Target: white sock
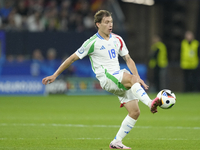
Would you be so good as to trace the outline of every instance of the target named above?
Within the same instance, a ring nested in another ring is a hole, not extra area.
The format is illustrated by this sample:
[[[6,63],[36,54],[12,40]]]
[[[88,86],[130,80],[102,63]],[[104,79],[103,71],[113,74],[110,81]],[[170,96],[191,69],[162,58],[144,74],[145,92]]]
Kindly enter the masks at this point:
[[[137,120],[136,120],[132,118],[128,115],[127,115],[123,121],[119,130],[114,140],[119,141],[119,140],[122,141],[122,140],[131,130],[134,126]]]
[[[134,95],[141,101],[150,108],[151,106],[151,101],[152,101],[144,90],[139,83],[134,83],[136,84],[132,85],[131,90],[132,90]]]

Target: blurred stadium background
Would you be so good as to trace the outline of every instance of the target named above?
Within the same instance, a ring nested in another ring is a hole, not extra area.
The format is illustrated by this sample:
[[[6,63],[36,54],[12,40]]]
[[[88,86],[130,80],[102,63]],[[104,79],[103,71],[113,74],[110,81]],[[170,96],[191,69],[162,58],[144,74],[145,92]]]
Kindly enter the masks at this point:
[[[0,0],[0,93],[1,95],[36,94],[63,93],[75,95],[78,94],[109,94],[104,91],[102,91],[91,69],[90,64],[88,59],[78,61],[71,66],[69,70],[65,71],[52,86],[48,86],[44,87],[41,83],[41,79],[45,76],[50,75],[55,71],[62,61],[78,49],[85,40],[96,32],[93,22],[93,16],[96,11],[100,9],[107,9],[113,13],[114,23],[114,28],[113,32],[122,36],[125,40],[131,56],[137,64],[138,69],[141,76],[146,82],[150,84],[153,75],[151,71],[148,67],[150,48],[153,35],[157,34],[161,36],[167,47],[168,52],[169,64],[167,68],[167,83],[166,87],[176,92],[183,92],[183,76],[182,71],[179,66],[180,44],[186,30],[190,30],[194,32],[197,39],[200,40],[199,31],[200,33],[200,23],[199,0],[194,0],[190,1],[186,0],[72,0]],[[126,65],[120,59],[123,68]],[[150,92],[154,90],[150,88]]]

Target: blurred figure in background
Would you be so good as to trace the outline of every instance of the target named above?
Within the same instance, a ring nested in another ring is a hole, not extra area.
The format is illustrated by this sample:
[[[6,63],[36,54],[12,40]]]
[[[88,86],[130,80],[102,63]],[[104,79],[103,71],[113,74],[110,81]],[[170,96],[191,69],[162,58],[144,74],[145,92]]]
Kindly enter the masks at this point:
[[[15,59],[13,55],[10,54],[6,56],[6,61],[9,63],[14,63],[15,61]]]
[[[161,42],[161,38],[157,35],[155,35],[152,40],[151,52],[150,57],[149,66],[152,70],[153,68],[153,81],[156,92],[160,91],[161,89],[166,88],[166,68],[168,64],[167,48],[163,42]]]
[[[196,91],[198,87],[198,75],[197,70],[199,63],[199,43],[194,37],[194,36],[193,32],[190,31],[186,31],[185,35],[185,39],[182,40],[181,45],[180,62],[180,66],[183,71],[184,75],[184,82],[182,83],[185,83],[184,88],[184,92],[189,92]]]
[[[21,64],[19,63],[25,63],[26,61],[25,56],[21,54],[17,55],[16,58],[17,63]]]
[[[9,15],[12,10],[13,6],[13,2],[10,0],[8,0],[4,2],[4,6],[0,8],[0,15],[3,21],[3,22],[7,22],[7,19]]]
[[[60,64],[60,60],[59,62],[56,58],[57,54],[56,49],[52,48],[49,48],[47,51],[47,57],[45,71],[46,69],[46,75],[50,75],[55,72],[55,71],[58,67],[59,65],[57,64]]]
[[[8,31],[19,31],[23,29],[22,26],[23,21],[21,15],[20,15],[15,11],[17,10],[13,8],[11,12],[9,14],[7,19],[7,23],[5,27],[4,25],[4,29]]]
[[[30,15],[27,19],[26,23],[28,30],[28,31],[35,32],[44,31],[45,28],[43,23],[41,19],[41,12],[39,11],[35,11],[34,14]]]
[[[5,55],[1,55],[0,53],[0,77],[2,72],[2,67],[3,65],[6,60]]]
[[[42,53],[40,49],[35,49],[33,52],[32,58],[32,62],[30,67],[31,75],[34,76],[39,76],[41,73],[43,66],[42,68],[43,64],[42,61],[43,63],[44,59]]]

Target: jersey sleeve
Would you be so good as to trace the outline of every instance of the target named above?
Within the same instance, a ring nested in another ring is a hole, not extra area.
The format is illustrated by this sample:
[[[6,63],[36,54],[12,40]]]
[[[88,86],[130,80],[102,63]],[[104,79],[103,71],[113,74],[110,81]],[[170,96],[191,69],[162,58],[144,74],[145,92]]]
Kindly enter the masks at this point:
[[[128,54],[129,52],[123,39],[119,36],[115,37],[119,40],[120,47],[119,54],[120,56],[124,56]]]
[[[77,56],[81,59],[83,59],[86,55],[87,57],[87,55],[89,51],[90,46],[88,46],[90,45],[84,46],[86,42],[87,43],[88,40],[86,40],[79,49],[75,52]]]

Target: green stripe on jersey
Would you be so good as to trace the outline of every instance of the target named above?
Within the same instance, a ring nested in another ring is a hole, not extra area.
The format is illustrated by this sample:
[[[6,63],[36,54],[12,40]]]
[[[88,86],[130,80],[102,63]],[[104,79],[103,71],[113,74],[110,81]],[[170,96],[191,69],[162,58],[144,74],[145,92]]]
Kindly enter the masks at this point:
[[[94,41],[89,50],[87,55],[88,55],[94,51],[94,45],[96,41]],[[91,65],[95,73],[95,67],[94,69],[93,61],[91,56],[89,56],[90,62],[91,60]]]
[[[91,65],[95,73],[95,69],[93,65],[93,61],[91,56],[89,56],[90,62],[91,60]]]
[[[112,75],[107,72],[107,70],[105,70],[106,77],[113,81],[118,87],[119,88],[125,90],[129,90],[125,88],[124,85],[117,81],[119,80]]]
[[[94,45],[96,41],[94,41],[90,48],[88,52],[88,55],[94,51]]]
[[[89,39],[88,39],[86,43],[85,41],[85,45],[84,43],[83,47],[86,47],[89,43],[97,38],[97,35],[96,34],[94,35]]]

